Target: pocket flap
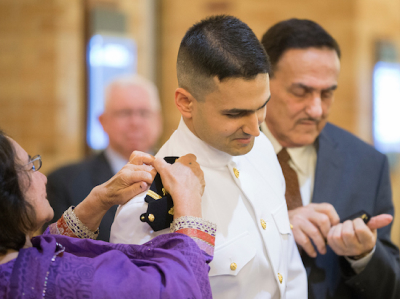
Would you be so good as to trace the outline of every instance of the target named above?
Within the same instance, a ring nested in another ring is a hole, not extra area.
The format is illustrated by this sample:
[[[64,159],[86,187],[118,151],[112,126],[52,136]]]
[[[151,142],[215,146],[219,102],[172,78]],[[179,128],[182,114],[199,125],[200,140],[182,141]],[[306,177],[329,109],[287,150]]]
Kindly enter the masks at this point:
[[[279,232],[282,234],[291,234],[290,224],[288,214],[286,203],[284,202],[277,210],[272,213],[273,218],[277,227]]]
[[[213,261],[209,264],[211,268],[208,276],[227,275],[232,275],[236,276],[240,271],[249,261],[253,259],[256,253],[256,249],[251,237],[249,233],[246,231],[221,245],[219,248],[215,248]]]

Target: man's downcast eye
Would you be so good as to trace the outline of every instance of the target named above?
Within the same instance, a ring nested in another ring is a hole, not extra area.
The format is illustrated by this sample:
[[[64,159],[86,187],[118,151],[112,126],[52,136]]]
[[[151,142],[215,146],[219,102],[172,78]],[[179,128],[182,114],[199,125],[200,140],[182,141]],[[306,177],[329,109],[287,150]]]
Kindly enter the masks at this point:
[[[230,113],[225,115],[228,116],[230,118],[237,118],[242,116],[244,114],[240,113]]]
[[[329,91],[325,92],[322,92],[322,93],[321,97],[324,98],[331,98],[333,95],[333,91]]]
[[[308,93],[307,92],[305,89],[301,88],[298,88],[294,89],[291,91],[293,95],[300,97],[304,96]]]

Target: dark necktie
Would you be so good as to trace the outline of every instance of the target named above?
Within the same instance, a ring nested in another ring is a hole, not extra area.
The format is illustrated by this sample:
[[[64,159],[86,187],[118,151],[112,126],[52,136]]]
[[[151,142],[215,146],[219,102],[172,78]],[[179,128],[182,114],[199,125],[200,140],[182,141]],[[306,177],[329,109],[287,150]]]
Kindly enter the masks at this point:
[[[287,204],[288,210],[291,210],[302,206],[302,201],[300,191],[297,174],[289,165],[290,156],[287,151],[286,148],[282,148],[282,149],[277,155],[279,163],[280,163],[285,180],[286,184],[286,189],[285,196]]]

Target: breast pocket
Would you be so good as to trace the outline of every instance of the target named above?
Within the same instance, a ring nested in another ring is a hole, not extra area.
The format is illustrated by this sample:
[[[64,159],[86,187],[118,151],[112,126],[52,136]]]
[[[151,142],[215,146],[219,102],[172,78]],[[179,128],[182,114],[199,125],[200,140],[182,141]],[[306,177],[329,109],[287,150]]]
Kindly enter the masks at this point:
[[[286,239],[291,232],[290,225],[287,208],[286,204],[285,202],[275,210],[272,214],[275,224],[277,227],[280,234]]]
[[[210,268],[209,276],[227,275],[231,275],[236,276],[245,265],[251,261],[254,257],[256,253],[256,249],[251,239],[250,234],[246,231],[229,240],[220,246],[215,248],[214,254],[214,258],[210,265],[211,269]]]

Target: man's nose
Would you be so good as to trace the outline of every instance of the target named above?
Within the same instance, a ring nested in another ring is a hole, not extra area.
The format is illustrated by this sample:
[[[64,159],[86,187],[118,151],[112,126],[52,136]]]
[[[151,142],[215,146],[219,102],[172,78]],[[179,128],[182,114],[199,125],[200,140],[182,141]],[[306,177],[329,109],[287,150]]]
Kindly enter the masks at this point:
[[[315,119],[320,119],[323,113],[321,95],[317,92],[312,94],[310,99],[308,103],[305,112],[306,110],[307,115]]]
[[[259,124],[264,120],[259,118],[263,116],[258,113],[253,113],[255,114],[252,114],[247,117],[245,125],[243,127],[243,132],[246,134],[253,136],[258,136],[260,135]],[[264,116],[265,118],[265,114],[263,114]]]
[[[129,120],[130,124],[138,126],[139,125],[143,123],[143,117],[138,113],[132,113],[129,118]]]

